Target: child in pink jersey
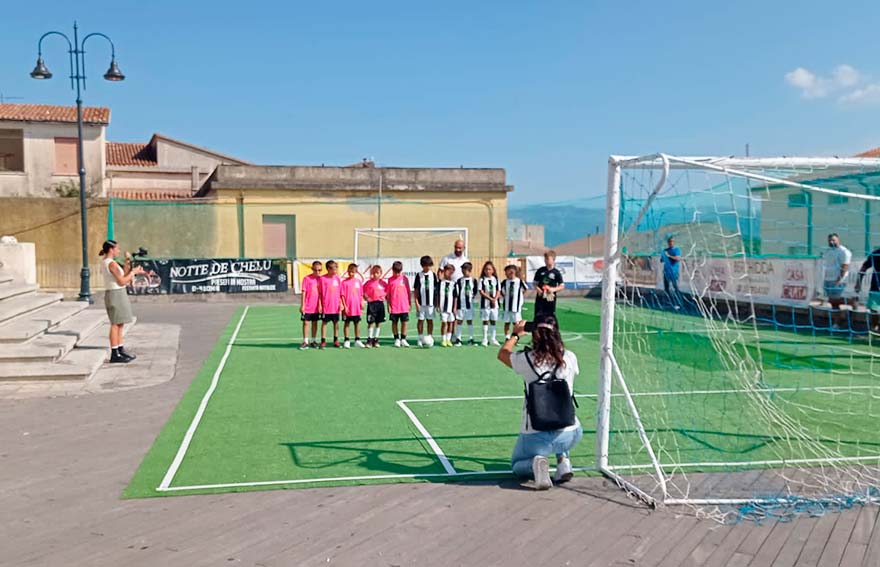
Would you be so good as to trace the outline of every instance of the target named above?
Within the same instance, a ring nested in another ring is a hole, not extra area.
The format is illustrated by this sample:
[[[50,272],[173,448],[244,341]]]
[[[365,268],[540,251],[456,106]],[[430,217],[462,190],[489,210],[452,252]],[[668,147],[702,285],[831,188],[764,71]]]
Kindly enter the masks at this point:
[[[341,280],[337,273],[337,263],[330,259],[326,264],[327,274],[321,277],[320,286],[320,301],[322,317],[321,342],[320,347],[323,350],[326,346],[326,331],[328,322],[333,324],[333,346],[337,348],[341,346],[338,339],[338,330],[341,307]]]
[[[384,303],[387,293],[387,283],[381,279],[382,273],[381,266],[373,265],[370,271],[370,279],[364,284],[363,288],[364,296],[367,301],[368,347],[379,348],[380,324],[385,321],[385,307]]]
[[[406,337],[407,324],[409,317],[411,294],[411,288],[408,278],[404,275],[402,262],[396,260],[392,266],[392,275],[388,280],[387,288],[390,316],[396,347],[409,347]],[[400,331],[398,334],[398,324],[400,324]]]
[[[344,348],[350,348],[351,344],[349,336],[349,325],[352,324],[354,328],[355,342],[355,346],[362,349],[366,346],[361,342],[359,333],[363,304],[363,285],[360,274],[358,273],[356,264],[352,263],[347,267],[347,277],[341,281],[341,293],[342,307],[344,318]]]
[[[302,324],[302,333],[303,339],[300,349],[304,350],[309,348],[308,337],[308,328],[311,324],[311,347],[317,347],[316,339],[318,322],[321,318],[320,305],[320,287],[322,263],[319,261],[312,262],[312,273],[303,278],[301,287],[302,293],[302,299],[300,308]]]

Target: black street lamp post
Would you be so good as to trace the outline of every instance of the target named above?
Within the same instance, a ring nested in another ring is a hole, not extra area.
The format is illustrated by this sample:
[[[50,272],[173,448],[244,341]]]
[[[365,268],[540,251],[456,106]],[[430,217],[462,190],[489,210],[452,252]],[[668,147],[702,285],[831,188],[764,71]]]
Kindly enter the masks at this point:
[[[126,77],[120,72],[115,59],[115,46],[108,36],[102,33],[92,33],[79,40],[77,23],[73,23],[73,42],[66,34],[56,31],[51,31],[42,35],[38,43],[38,57],[36,65],[30,76],[35,79],[49,79],[53,76],[42,60],[42,40],[48,36],[57,35],[67,40],[70,65],[71,88],[76,91],[78,143],[77,148],[78,170],[80,185],[80,203],[82,255],[81,283],[79,297],[80,301],[93,302],[90,290],[90,271],[88,261],[88,241],[86,196],[87,192],[83,145],[83,115],[81,93],[86,88],[85,61],[85,43],[91,37],[98,36],[107,40],[111,47],[111,63],[103,78],[109,81],[122,81]]]

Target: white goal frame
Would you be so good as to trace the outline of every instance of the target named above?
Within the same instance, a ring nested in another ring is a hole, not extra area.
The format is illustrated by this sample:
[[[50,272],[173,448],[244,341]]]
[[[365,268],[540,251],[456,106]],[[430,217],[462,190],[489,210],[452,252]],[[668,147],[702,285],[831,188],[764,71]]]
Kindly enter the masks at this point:
[[[354,228],[354,254],[353,261],[357,264],[359,257],[359,236],[362,234],[379,234],[390,233],[413,232],[435,233],[446,232],[459,232],[461,238],[465,243],[465,250],[468,250],[469,238],[469,232],[467,227],[397,227],[393,228]]]
[[[597,399],[596,469],[621,487],[653,507],[663,504],[716,505],[742,504],[764,502],[775,503],[778,499],[742,498],[670,498],[663,470],[640,419],[637,407],[627,387],[626,380],[615,358],[613,346],[615,309],[619,274],[621,236],[618,231],[621,199],[621,173],[623,169],[654,169],[660,172],[659,181],[632,223],[630,232],[634,230],[666,183],[670,169],[704,169],[743,178],[821,193],[851,197],[852,194],[749,171],[757,169],[781,171],[812,168],[826,172],[843,172],[855,170],[869,170],[880,171],[880,158],[775,157],[761,158],[737,157],[683,157],[658,153],[642,156],[613,155],[609,157],[606,202],[606,224],[600,336],[600,357]],[[662,500],[653,497],[622,477],[609,464],[609,450],[612,383],[616,379],[632,415],[642,443],[651,461],[647,468],[654,469],[662,496]],[[860,199],[880,201],[880,196],[858,195]]]

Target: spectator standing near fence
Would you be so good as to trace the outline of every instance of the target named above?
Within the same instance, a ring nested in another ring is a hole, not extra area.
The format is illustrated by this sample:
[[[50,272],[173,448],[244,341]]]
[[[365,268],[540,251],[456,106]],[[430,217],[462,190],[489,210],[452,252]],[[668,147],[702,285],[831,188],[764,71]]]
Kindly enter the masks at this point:
[[[462,265],[470,261],[465,254],[465,243],[462,239],[458,239],[454,244],[454,251],[441,259],[439,267],[442,271],[447,265],[452,265],[454,268],[452,279],[453,282],[457,282],[463,275],[462,269]]]
[[[832,310],[831,314],[832,330],[840,330],[842,322],[844,318],[841,307],[844,302],[843,294],[846,287],[846,278],[852,258],[852,254],[846,247],[841,244],[838,233],[830,233],[828,237],[828,247],[823,253],[822,259],[823,263],[823,288]]]

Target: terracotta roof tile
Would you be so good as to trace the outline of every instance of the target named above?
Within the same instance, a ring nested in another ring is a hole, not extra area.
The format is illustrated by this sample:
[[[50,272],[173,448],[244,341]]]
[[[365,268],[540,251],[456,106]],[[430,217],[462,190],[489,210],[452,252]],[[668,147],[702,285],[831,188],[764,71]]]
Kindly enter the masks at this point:
[[[108,142],[106,144],[106,162],[108,166],[143,166],[147,167],[154,166],[158,164],[155,153],[155,149],[151,144]]]
[[[9,121],[22,121],[45,122],[76,123],[76,106],[62,106],[39,104],[25,104],[3,103],[0,107],[0,120]],[[83,107],[83,122],[89,124],[110,124],[110,109],[105,107]]]
[[[880,147],[877,147],[859,154],[855,157],[873,158],[880,157]]]
[[[192,199],[192,194],[188,192],[178,191],[146,190],[130,189],[115,189],[109,192],[108,196],[115,199],[139,200],[160,201],[168,201],[186,199]]]

